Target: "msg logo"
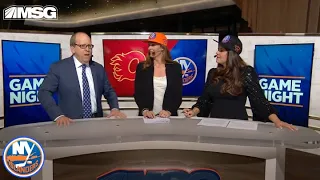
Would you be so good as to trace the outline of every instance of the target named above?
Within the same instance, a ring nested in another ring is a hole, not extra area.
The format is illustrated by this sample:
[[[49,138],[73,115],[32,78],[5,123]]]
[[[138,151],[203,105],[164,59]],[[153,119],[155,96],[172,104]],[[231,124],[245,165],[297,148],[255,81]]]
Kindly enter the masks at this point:
[[[14,139],[8,143],[3,152],[3,163],[7,170],[9,172],[13,175],[20,178],[25,178],[30,177],[34,175],[42,168],[44,161],[44,152],[42,148],[39,143],[34,140],[30,138],[25,137],[22,137]]]
[[[13,5],[8,7],[3,10],[3,20],[13,20],[32,19],[38,19],[57,20],[58,18],[58,11],[57,7],[51,5],[43,6],[36,5],[30,6],[23,6]]]

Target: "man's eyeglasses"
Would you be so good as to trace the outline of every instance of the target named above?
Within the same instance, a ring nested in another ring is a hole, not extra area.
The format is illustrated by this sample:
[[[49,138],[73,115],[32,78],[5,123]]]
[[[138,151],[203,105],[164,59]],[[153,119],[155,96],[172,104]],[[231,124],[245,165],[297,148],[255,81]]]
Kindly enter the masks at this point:
[[[91,44],[74,44],[78,46],[82,49],[86,49],[88,47],[90,49],[91,49],[95,46]]]

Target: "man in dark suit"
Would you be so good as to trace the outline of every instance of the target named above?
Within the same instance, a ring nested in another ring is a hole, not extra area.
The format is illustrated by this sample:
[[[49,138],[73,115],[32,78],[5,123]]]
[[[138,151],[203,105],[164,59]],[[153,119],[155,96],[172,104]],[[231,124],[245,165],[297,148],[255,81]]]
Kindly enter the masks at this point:
[[[92,48],[94,47],[91,42],[91,38],[85,33],[80,32],[73,34],[70,40],[70,47],[73,55],[56,63],[52,64],[51,68],[39,89],[38,97],[42,105],[52,120],[56,121],[58,125],[67,125],[75,119],[99,117],[103,117],[103,113],[101,101],[102,94],[106,98],[111,110],[111,111],[108,117],[114,116],[118,118],[124,118],[127,116],[119,111],[118,98],[108,79],[103,66],[92,60]],[[58,106],[52,96],[56,91],[58,94]]]

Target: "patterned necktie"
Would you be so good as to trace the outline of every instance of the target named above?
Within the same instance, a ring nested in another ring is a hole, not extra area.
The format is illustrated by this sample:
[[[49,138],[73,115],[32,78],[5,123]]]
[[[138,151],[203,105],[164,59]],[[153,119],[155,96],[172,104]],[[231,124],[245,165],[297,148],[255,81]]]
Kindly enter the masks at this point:
[[[83,92],[83,118],[91,118],[92,116],[91,103],[90,94],[90,90],[88,80],[86,74],[86,66],[84,63],[82,66],[82,76]]]

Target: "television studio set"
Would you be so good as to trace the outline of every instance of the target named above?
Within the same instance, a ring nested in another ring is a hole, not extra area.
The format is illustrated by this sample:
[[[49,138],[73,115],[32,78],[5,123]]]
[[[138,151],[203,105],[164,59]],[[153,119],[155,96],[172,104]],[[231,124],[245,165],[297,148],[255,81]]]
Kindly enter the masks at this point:
[[[0,5],[2,12],[0,36],[0,180],[228,180],[319,180],[320,144],[320,87],[320,0],[284,0],[280,1],[252,0],[90,0],[81,1],[71,0],[58,1],[50,0],[1,0]]]

